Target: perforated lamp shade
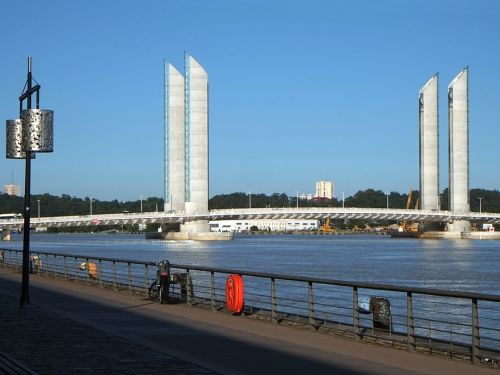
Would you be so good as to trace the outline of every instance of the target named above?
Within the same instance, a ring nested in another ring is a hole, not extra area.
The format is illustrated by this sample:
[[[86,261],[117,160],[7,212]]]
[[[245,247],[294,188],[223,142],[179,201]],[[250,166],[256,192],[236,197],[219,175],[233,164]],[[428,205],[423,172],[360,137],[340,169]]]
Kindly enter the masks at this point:
[[[52,110],[36,109],[29,109],[21,111],[21,117],[23,132],[23,150],[34,152],[53,152],[53,125],[54,113]]]
[[[6,120],[6,158],[11,159],[24,159],[26,156],[22,146],[22,124],[21,119],[15,119],[11,120]]]

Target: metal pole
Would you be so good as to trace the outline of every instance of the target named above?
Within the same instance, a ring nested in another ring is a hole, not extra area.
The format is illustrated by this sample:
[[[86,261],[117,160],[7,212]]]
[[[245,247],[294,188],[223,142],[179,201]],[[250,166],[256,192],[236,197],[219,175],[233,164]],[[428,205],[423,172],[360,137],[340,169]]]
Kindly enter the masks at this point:
[[[389,194],[386,194],[386,209],[389,209]]]
[[[480,352],[480,338],[479,323],[478,302],[477,298],[472,298],[472,322],[471,326],[472,330],[471,334],[472,338],[472,361],[474,365],[478,365],[481,363]]]
[[[92,198],[90,198],[90,217],[92,214]]]
[[[251,192],[249,192],[249,208],[251,208]]]
[[[37,200],[38,208],[38,219],[40,219],[40,199]]]
[[[342,194],[342,208],[345,208],[345,196],[343,191]]]
[[[144,196],[140,195],[140,211],[142,214],[143,210],[143,205],[142,201],[143,197]]]
[[[479,202],[479,213],[482,213],[482,201],[483,197],[480,197],[478,198]]]
[[[23,244],[23,260],[22,275],[21,292],[20,305],[28,304],[30,303],[29,292],[29,263],[30,241],[30,190],[31,168],[31,151],[26,150],[25,153],[26,164],[25,171],[25,186],[24,209],[24,221]],[[30,56],[28,59],[27,88],[28,92],[32,87],[32,75],[31,71],[32,65],[32,60]],[[31,109],[31,93],[27,98],[27,109]],[[20,104],[20,109],[22,109],[22,101]]]
[[[299,192],[297,190],[296,193],[296,198],[297,196],[296,203],[296,207],[298,210],[299,204],[299,194],[298,196]]]

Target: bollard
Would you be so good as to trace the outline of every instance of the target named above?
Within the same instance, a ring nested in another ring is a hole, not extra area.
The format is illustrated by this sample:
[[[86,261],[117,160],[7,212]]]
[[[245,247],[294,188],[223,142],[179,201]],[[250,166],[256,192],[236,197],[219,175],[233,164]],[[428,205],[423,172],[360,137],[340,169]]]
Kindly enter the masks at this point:
[[[392,332],[392,322],[391,305],[389,299],[382,297],[370,297],[370,310],[373,314],[373,328],[381,330],[388,332]]]

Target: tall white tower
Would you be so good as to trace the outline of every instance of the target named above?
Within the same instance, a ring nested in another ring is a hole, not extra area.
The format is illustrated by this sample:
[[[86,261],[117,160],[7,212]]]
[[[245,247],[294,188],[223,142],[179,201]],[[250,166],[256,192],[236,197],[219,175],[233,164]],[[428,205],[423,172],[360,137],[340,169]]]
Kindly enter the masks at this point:
[[[422,210],[439,209],[439,172],[438,149],[439,145],[438,136],[438,76],[434,75],[422,88],[419,93],[419,101],[420,151],[420,206]]]
[[[164,193],[164,211],[172,210],[179,211],[184,211],[185,191],[185,151],[184,118],[185,114],[184,107],[184,77],[170,64],[165,62],[164,70],[165,74],[165,101],[164,105],[165,135],[165,161],[164,166],[165,170]]]
[[[448,87],[448,110],[449,132],[449,210],[456,212],[470,212],[469,191],[469,125],[468,102],[468,69],[464,68],[452,81]],[[457,232],[470,232],[470,223],[467,221],[456,221],[449,225],[449,230]]]
[[[208,110],[208,74],[200,64],[191,56],[186,53],[185,58],[186,79],[185,84],[185,200],[185,209],[186,213],[203,213],[208,212]]]

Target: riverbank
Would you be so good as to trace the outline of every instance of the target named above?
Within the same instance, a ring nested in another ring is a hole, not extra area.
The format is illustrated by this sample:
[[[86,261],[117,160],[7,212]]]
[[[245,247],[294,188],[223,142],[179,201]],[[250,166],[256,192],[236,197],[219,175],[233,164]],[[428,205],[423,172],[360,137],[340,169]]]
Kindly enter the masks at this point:
[[[435,374],[452,373],[457,375],[474,373],[480,375],[497,373],[497,371],[464,363],[367,344],[302,330],[298,330],[202,309],[190,308],[184,305],[162,305],[148,301],[140,296],[37,275],[31,277],[31,305],[18,310],[17,299],[19,290],[20,274],[0,268],[0,320],[9,324],[0,325],[0,350],[40,374],[67,373],[85,374],[89,373],[132,374],[162,373],[207,374],[217,373],[228,374],[273,373],[302,374],[306,372],[318,374]]]

